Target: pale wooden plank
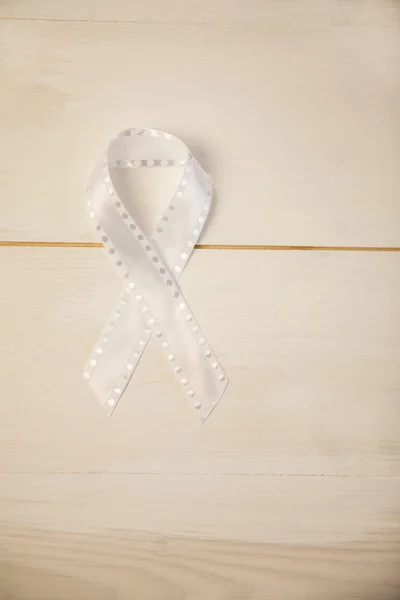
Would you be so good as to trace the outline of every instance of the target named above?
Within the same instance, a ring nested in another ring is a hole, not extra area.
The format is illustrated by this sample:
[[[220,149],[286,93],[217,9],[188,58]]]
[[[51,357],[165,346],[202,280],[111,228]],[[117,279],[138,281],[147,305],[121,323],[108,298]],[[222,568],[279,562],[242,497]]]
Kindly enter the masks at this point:
[[[294,27],[314,25],[318,26],[331,25],[337,22],[349,24],[375,24],[384,25],[398,18],[399,14],[395,2],[391,0],[383,0],[378,4],[371,0],[361,3],[354,0],[350,0],[344,4],[339,4],[333,0],[322,3],[318,0],[304,0],[300,3],[296,0],[248,0],[244,2],[240,0],[171,0],[167,3],[160,0],[153,0],[145,3],[138,0],[115,0],[111,2],[98,2],[98,0],[69,0],[68,4],[59,0],[2,0],[0,7],[0,18],[45,19],[108,21],[183,23],[252,23],[261,21],[273,24],[277,22]]]
[[[120,284],[106,256],[98,249],[1,248],[0,255],[3,273],[0,300],[0,324],[3,340],[0,351],[2,370],[2,426],[0,464],[1,472],[255,473],[379,476],[400,475],[399,454],[400,322],[397,315],[400,297],[399,254],[196,251],[182,279],[182,289],[231,380],[228,391],[208,422],[202,427],[179,389],[157,347],[149,347],[114,416],[110,419],[90,393],[81,375],[86,359],[119,295]]]
[[[0,476],[1,506],[7,521],[1,528],[2,536],[0,582],[3,597],[18,600],[65,600],[73,597],[92,600],[144,598],[154,600],[261,598],[273,597],[278,600],[342,600],[360,598],[364,600],[394,600],[400,591],[398,514],[400,483],[398,479],[352,479],[196,476],[4,476]]]
[[[309,0],[303,9],[293,2],[288,2],[286,6],[280,6],[276,1],[252,0],[244,3],[240,0],[171,0],[167,3],[159,0],[144,3],[137,0],[117,0],[112,3],[93,0],[71,0],[66,4],[59,1],[49,0],[26,0],[22,1],[8,0],[2,0],[0,8],[0,18],[56,19],[102,21],[154,22],[179,23],[196,22],[255,22],[260,19],[269,19],[272,11],[274,16],[288,17],[291,11],[295,10],[297,18],[313,17],[313,11],[318,10],[318,2]]]
[[[385,2],[361,11],[353,1],[350,10],[337,8],[338,3],[329,2],[309,20],[298,7],[291,20],[281,2],[255,23],[186,25],[114,23],[71,23],[0,20],[2,62],[0,108],[2,204],[0,210],[0,235],[2,239],[93,240],[82,202],[82,191],[90,169],[112,134],[126,126],[145,125],[172,131],[186,141],[212,174],[217,196],[215,211],[202,241],[206,243],[346,245],[400,246],[399,163],[400,106],[399,97],[399,26]],[[90,11],[94,3],[51,3],[61,11]],[[51,4],[14,3],[15,10],[37,6],[39,13]],[[236,4],[231,14],[252,13],[252,9]]]
[[[287,26],[297,27],[314,25],[319,26],[329,26],[336,23],[366,25],[372,24],[384,26],[399,18],[399,12],[395,0],[383,0],[378,4],[372,0],[361,3],[356,0],[350,0],[344,4],[339,4],[333,0],[322,3],[318,0],[305,0],[300,3],[296,0],[248,0],[244,2],[240,0],[169,0],[168,4],[160,0],[154,0],[144,3],[139,0],[114,0],[114,2],[99,2],[95,0],[71,0],[67,3],[57,0],[2,0],[0,7],[0,18],[80,20],[170,23],[256,23],[261,21],[272,24],[283,23]]]
[[[353,543],[383,532],[399,534],[400,478],[341,478],[273,476],[180,474],[112,475],[42,475],[29,475],[0,475],[0,498],[7,525],[55,531],[86,534],[101,530],[110,534],[124,530],[130,533],[188,537],[187,538],[274,544],[287,543],[311,545]]]

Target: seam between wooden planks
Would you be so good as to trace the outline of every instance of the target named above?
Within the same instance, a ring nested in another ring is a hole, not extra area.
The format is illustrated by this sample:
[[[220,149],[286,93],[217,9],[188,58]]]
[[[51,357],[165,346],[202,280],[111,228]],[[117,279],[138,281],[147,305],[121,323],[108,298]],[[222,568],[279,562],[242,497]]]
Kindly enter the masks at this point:
[[[274,478],[320,478],[343,479],[359,479],[400,480],[400,475],[379,475],[369,474],[361,475],[357,473],[353,474],[333,473],[326,474],[322,473],[307,473],[261,472],[218,472],[188,471],[184,472],[164,471],[84,471],[55,471],[22,471],[0,472],[0,477],[17,476],[99,476],[107,477],[112,476],[197,476],[213,477],[215,476],[228,477],[251,477]]]
[[[74,18],[52,17],[36,17],[10,16],[4,15],[0,17],[0,21],[13,21],[36,22],[64,23],[89,24],[122,24],[158,26],[193,27],[201,26],[232,27],[241,27],[241,21],[210,20],[208,21],[203,20],[173,21],[142,20],[128,19],[104,19]],[[247,20],[244,25],[255,26],[260,20]]]
[[[62,23],[81,24],[96,24],[105,25],[112,24],[154,26],[189,27],[214,27],[237,28],[241,26],[240,21],[226,21],[222,20],[218,21],[163,21],[143,20],[121,19],[114,20],[112,19],[82,19],[47,17],[40,17],[0,16],[0,21],[32,22],[53,23],[64,24]],[[257,25],[257,21],[248,20],[245,25],[252,26]]]
[[[240,250],[263,251],[318,251],[341,252],[400,252],[400,247],[364,246],[330,246],[282,245],[262,245],[240,244],[198,244],[194,247],[199,250]],[[102,244],[97,242],[51,241],[0,241],[0,247],[54,247],[77,248],[103,248]]]
[[[184,25],[182,26],[199,25],[217,25],[221,24],[225,25],[225,22],[215,21],[153,21],[124,19],[90,19],[80,18],[80,19],[56,17],[32,17],[10,16],[0,16],[0,21],[22,21],[66,23],[103,24],[123,24],[146,25],[168,25],[177,26]],[[250,25],[255,21],[249,21]]]

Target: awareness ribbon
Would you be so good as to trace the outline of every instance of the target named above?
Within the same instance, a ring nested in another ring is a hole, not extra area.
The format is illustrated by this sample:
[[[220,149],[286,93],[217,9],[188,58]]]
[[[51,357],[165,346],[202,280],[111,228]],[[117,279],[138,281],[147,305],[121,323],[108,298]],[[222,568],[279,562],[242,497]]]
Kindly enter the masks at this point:
[[[201,422],[207,419],[226,389],[228,379],[204,335],[179,286],[178,282],[208,216],[212,197],[212,189],[209,178],[183,142],[170,134],[151,129],[135,128],[122,131],[112,139],[105,153],[95,166],[86,189],[86,205],[105,250],[122,278],[125,287],[85,367],[84,376],[95,395],[107,411],[111,415],[126,387],[151,336],[157,342],[185,394],[196,410]],[[151,235],[147,236],[135,220],[128,196],[118,181],[119,170],[140,167],[178,167],[183,172],[174,194]]]

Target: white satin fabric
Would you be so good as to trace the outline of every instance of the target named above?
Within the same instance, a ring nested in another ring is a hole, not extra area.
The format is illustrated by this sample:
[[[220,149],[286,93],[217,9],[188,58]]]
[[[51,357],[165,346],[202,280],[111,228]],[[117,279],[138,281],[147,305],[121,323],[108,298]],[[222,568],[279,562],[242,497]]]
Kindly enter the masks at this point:
[[[84,376],[97,398],[110,415],[124,391],[151,336],[157,342],[188,401],[192,404],[202,422],[208,417],[226,389],[228,380],[178,285],[178,281],[204,225],[210,210],[212,190],[208,177],[182,141],[172,135],[154,130],[135,128],[120,132],[112,141],[92,173],[86,193],[86,204],[91,218],[107,253],[125,284],[122,293],[85,367]],[[134,209],[128,212],[128,200],[120,190],[118,178],[122,168],[177,167],[184,171],[174,192],[150,237],[146,235],[135,219]]]

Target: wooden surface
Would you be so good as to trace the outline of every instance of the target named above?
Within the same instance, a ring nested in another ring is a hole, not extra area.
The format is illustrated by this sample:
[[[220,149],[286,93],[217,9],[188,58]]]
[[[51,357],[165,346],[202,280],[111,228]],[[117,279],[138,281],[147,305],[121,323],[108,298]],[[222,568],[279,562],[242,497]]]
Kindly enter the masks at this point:
[[[398,200],[400,152],[399,20],[389,6],[361,11],[356,1],[340,11],[335,1],[329,0],[324,11],[305,1],[308,10],[300,11],[297,0],[289,1],[281,13],[282,2],[255,2],[255,18],[261,10],[261,17],[249,24],[240,23],[240,13],[252,14],[252,9],[241,9],[235,22],[223,21],[223,13],[236,14],[228,2],[218,2],[221,23],[163,23],[163,0],[144,3],[120,0],[121,17],[140,15],[132,6],[150,5],[159,22],[78,22],[7,19],[0,20],[1,86],[0,121],[3,143],[0,148],[2,199],[0,217],[0,235],[7,240],[90,240],[93,235],[82,205],[82,189],[94,162],[113,134],[128,126],[143,125],[177,133],[186,141],[212,174],[217,196],[213,218],[203,238],[203,243],[386,246],[400,246],[400,204]],[[99,2],[83,0],[71,2],[6,2],[0,14],[40,16],[54,10],[54,18],[61,18],[75,3],[77,19],[89,17]],[[189,13],[180,0],[179,20]],[[114,2],[101,2],[109,7],[114,12]]]
[[[400,593],[400,247],[399,170],[400,10],[397,2],[237,0],[170,0],[97,2],[93,0],[0,0],[0,186],[0,329],[1,333],[0,518],[0,600],[396,600]],[[94,239],[82,201],[83,185],[93,163],[117,129],[137,124],[171,130],[185,140],[212,174],[217,201],[201,244],[284,245],[288,249],[197,249],[182,278],[182,288],[232,382],[208,423],[200,426],[155,346],[151,344],[112,420],[107,417],[81,378],[82,366],[120,291],[120,282],[100,248],[82,246]],[[294,246],[336,246],[339,250],[295,251]],[[36,242],[62,242],[61,246],[35,246]]]

